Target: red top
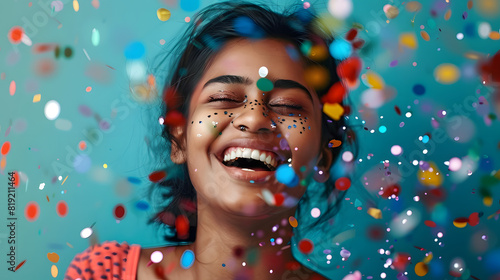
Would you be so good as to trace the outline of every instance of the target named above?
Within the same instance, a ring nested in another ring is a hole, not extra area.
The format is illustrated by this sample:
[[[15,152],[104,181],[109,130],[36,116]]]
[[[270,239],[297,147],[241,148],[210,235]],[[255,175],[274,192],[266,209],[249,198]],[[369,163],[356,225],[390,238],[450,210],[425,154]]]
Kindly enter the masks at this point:
[[[95,245],[76,255],[70,264],[65,275],[64,280],[84,280],[95,279],[93,280],[107,279],[112,280],[116,279],[123,280],[136,280],[137,269],[140,252],[140,245],[135,244],[129,245],[125,242],[120,244],[115,241],[108,241],[99,245]]]

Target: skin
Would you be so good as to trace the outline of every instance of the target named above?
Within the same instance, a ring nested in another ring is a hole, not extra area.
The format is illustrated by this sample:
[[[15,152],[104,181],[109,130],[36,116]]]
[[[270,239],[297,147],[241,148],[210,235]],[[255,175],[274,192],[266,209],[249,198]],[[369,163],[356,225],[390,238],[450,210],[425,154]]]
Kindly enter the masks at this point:
[[[294,61],[287,55],[286,42],[275,39],[252,41],[245,39],[233,39],[224,45],[212,61],[196,86],[190,101],[186,125],[171,128],[171,132],[181,143],[180,147],[173,144],[171,158],[177,164],[187,163],[190,178],[197,192],[198,219],[196,240],[193,244],[177,247],[173,250],[165,247],[145,249],[141,254],[138,276],[152,274],[152,269],[146,272],[145,267],[151,253],[157,250],[163,251],[165,256],[160,265],[165,267],[172,261],[178,261],[186,249],[192,250],[196,258],[192,267],[185,269],[178,266],[168,274],[168,279],[233,279],[239,275],[247,275],[254,279],[276,279],[287,273],[285,263],[295,260],[289,249],[280,250],[291,240],[292,228],[288,222],[289,216],[294,216],[297,206],[287,207],[268,205],[262,197],[262,189],[268,189],[273,194],[280,193],[300,199],[307,188],[301,185],[291,188],[278,182],[273,176],[268,181],[257,184],[231,178],[221,165],[215,154],[230,140],[236,138],[255,138],[278,146],[284,137],[291,149],[283,151],[291,161],[291,166],[301,180],[310,177],[316,166],[328,169],[333,161],[327,147],[321,143],[321,108],[319,99],[313,88],[305,82],[303,61]],[[270,71],[266,78],[292,80],[305,86],[311,94],[312,101],[302,89],[274,89],[264,94],[255,84],[259,77],[259,69],[263,65]],[[249,78],[249,84],[211,83],[205,87],[206,82],[221,75],[235,75]],[[237,102],[208,102],[214,94],[219,98],[223,96],[231,98]],[[247,259],[246,253],[254,249],[258,251],[256,261],[251,263]],[[304,107],[300,110],[273,106],[278,104],[298,104]],[[283,239],[282,245],[271,246],[269,239],[279,237]],[[241,257],[235,256],[235,247],[244,252]],[[240,125],[247,126],[247,131],[240,131]],[[277,231],[271,230],[275,224],[279,226]],[[243,267],[245,261],[250,264]]]

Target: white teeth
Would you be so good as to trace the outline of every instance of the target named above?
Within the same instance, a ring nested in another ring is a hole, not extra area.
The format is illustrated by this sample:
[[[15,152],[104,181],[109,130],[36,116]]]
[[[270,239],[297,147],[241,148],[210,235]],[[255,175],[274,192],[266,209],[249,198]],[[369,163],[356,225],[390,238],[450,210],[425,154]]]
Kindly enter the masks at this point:
[[[257,150],[253,150],[251,153],[251,158],[256,160],[260,160],[260,158],[259,151]]]
[[[247,158],[251,158],[251,149],[244,149],[242,153],[242,157]]]
[[[265,158],[265,162],[268,164],[271,164],[271,159],[272,159],[270,155],[268,155],[266,159]]]
[[[265,162],[266,154],[264,153],[262,153],[259,158],[260,161]]]
[[[231,153],[227,152],[224,156],[224,161],[230,161],[235,159],[236,158],[249,158],[257,160],[259,160],[268,164],[272,166],[276,167],[278,161],[279,160],[272,155],[269,155],[269,152],[257,150],[257,149],[244,148],[236,147],[237,148],[232,148]]]

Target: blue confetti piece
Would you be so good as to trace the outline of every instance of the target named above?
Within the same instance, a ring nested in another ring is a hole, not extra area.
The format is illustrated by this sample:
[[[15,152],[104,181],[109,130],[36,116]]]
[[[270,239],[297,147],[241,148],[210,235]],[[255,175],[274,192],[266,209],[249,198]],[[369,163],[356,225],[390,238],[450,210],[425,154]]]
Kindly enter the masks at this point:
[[[135,204],[136,208],[138,208],[140,210],[147,210],[149,208],[149,204],[147,202],[143,201],[139,201]]]
[[[128,177],[127,179],[130,183],[135,184],[140,184],[141,182],[141,180],[135,177]]]
[[[343,60],[347,58],[351,55],[352,51],[352,47],[350,43],[344,40],[340,39],[336,39],[335,41],[331,43],[329,49],[330,53],[335,59],[339,60]]]
[[[387,127],[382,125],[382,126],[379,127],[379,131],[380,133],[384,133],[387,132]]]
[[[420,84],[415,84],[413,88],[413,92],[417,95],[423,95],[425,92],[426,91],[424,86]]]
[[[263,37],[263,33],[260,28],[256,25],[254,21],[248,17],[244,16],[243,16],[236,18],[234,21],[234,28],[236,32],[243,36],[249,37],[252,38],[259,38]]]
[[[294,187],[298,185],[299,181],[299,177],[296,175],[294,170],[286,164],[279,165],[276,171],[276,177],[277,181],[288,186],[289,187]]]
[[[191,250],[185,250],[181,257],[181,267],[185,269],[186,269],[190,268],[193,264],[195,259],[194,254],[195,253]]]
[[[198,0],[181,0],[180,3],[180,8],[185,11],[190,12],[197,10],[200,6],[200,1]]]
[[[428,142],[430,139],[428,135],[424,135],[422,138],[422,141],[424,144]]]
[[[138,59],[145,55],[145,49],[144,45],[140,42],[132,42],[126,47],[124,53],[126,58],[129,59]]]

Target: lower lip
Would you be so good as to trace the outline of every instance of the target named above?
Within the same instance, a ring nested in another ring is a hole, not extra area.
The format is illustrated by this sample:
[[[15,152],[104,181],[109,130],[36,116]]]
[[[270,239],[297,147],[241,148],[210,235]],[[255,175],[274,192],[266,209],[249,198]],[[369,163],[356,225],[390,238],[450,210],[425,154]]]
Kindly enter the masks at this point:
[[[253,181],[253,183],[258,183],[265,182],[269,181],[274,175],[276,171],[251,171],[236,167],[231,167],[224,165],[221,161],[217,160],[219,163],[226,171],[231,177],[237,180],[246,181],[252,183],[252,182],[249,181]]]

